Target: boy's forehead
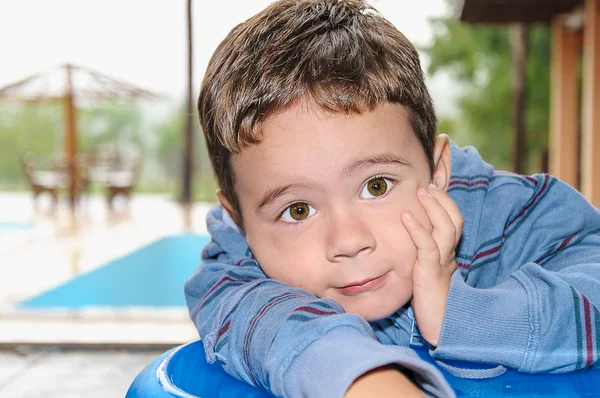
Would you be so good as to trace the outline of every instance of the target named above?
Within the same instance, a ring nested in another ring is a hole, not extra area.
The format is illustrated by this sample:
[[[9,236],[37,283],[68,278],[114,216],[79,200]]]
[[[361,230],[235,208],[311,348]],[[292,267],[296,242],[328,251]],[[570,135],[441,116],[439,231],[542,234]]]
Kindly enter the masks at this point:
[[[386,103],[371,111],[355,114],[333,113],[315,105],[299,104],[272,115],[263,124],[260,142],[250,145],[231,157],[231,164],[236,171],[246,175],[252,172],[268,175],[288,174],[288,168],[293,169],[295,165],[312,166],[313,162],[328,166],[342,174],[347,170],[352,169],[352,164],[365,159],[388,159],[391,163],[414,166],[415,154],[424,157],[423,153],[410,125],[406,111],[401,105]]]
[[[371,110],[366,110],[362,112],[335,112],[317,104],[315,101],[308,99],[302,99],[286,107],[273,112],[265,118],[261,124],[261,136],[276,134],[280,130],[288,130],[296,126],[300,121],[308,126],[315,124],[331,122],[341,125],[345,122],[351,124],[361,121],[364,127],[374,127],[382,122],[384,118],[392,120],[401,132],[409,138],[416,138],[410,122],[409,110],[401,104],[387,102],[383,102],[377,105]]]

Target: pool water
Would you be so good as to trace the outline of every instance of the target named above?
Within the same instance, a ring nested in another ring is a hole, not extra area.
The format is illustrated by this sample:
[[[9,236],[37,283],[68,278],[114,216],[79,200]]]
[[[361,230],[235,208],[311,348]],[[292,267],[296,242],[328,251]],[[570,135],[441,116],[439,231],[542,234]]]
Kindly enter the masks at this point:
[[[34,227],[33,223],[8,222],[4,221],[0,221],[0,237],[9,235],[13,234],[17,232],[30,230]]]
[[[57,287],[18,304],[18,308],[60,308],[79,309],[87,307],[110,307],[114,308],[131,307],[185,307],[183,288],[185,281],[199,264],[202,249],[209,242],[210,236],[187,234],[163,238],[122,257],[114,260],[88,273],[84,274]]]

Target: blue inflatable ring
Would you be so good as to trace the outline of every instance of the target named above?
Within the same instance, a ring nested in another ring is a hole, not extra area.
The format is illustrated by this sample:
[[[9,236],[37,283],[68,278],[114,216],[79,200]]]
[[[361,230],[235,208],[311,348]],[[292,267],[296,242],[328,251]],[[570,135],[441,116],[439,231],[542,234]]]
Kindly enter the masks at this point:
[[[218,363],[210,364],[206,362],[203,343],[199,340],[175,348],[164,353],[148,365],[134,380],[127,393],[126,398],[170,398],[174,397],[197,398],[217,398],[237,397],[260,398],[273,397],[269,393],[255,388],[228,375]],[[562,374],[527,374],[509,370],[501,376],[490,379],[480,380],[461,379],[453,376],[442,369],[442,372],[458,396],[491,397],[559,397],[563,398],[588,397],[600,397],[600,368]],[[430,360],[425,349],[416,349],[417,353],[426,360]]]

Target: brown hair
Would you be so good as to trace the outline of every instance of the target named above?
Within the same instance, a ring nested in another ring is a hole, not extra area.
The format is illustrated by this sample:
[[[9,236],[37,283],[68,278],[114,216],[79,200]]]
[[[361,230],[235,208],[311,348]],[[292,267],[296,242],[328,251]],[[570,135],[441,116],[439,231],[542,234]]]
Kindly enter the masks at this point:
[[[233,28],[213,54],[203,80],[198,102],[199,116],[213,168],[220,188],[241,218],[240,209],[234,190],[234,177],[229,160],[232,153],[236,153],[261,139],[261,124],[268,116],[284,109],[300,99],[307,99],[332,112],[359,113],[371,110],[385,101],[403,105],[407,111],[412,129],[424,150],[431,172],[433,172],[433,151],[436,128],[436,119],[431,99],[427,89],[416,49],[398,30],[364,1],[358,0],[281,0],[273,3],[261,12]]]

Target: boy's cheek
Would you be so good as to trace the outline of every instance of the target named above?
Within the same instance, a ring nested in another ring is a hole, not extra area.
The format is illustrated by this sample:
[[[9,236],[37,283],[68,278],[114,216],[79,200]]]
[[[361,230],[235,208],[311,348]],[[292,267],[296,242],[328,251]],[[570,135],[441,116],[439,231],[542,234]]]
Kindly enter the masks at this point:
[[[252,245],[252,237],[248,241],[253,254],[261,269],[268,278],[280,281],[294,287],[304,288],[305,282],[299,277],[303,274],[297,271],[298,255],[288,250],[270,245]],[[263,238],[264,242],[269,240]],[[286,262],[281,260],[286,258]]]

